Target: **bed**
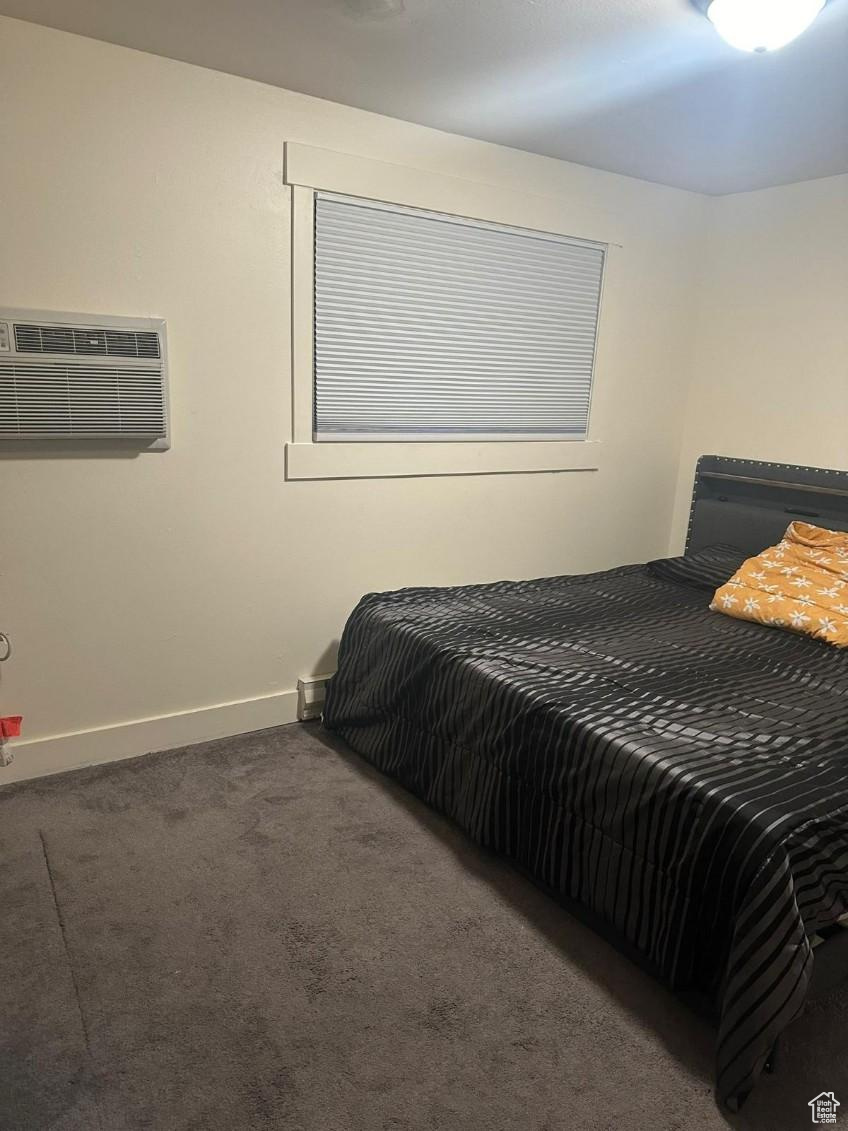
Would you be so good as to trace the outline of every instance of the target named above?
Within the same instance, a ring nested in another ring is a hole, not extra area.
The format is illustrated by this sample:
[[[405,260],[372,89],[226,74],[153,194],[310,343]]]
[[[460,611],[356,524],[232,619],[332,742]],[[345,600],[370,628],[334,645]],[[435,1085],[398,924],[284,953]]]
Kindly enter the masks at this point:
[[[815,964],[812,941],[848,913],[848,652],[806,637],[714,614],[707,609],[711,593],[745,558],[777,540],[795,515],[831,528],[848,529],[848,473],[709,456],[698,462],[685,555],[591,574],[448,588],[420,588],[368,595],[361,600],[344,629],[336,675],[329,684],[323,722],[361,755],[453,820],[480,844],[505,856],[562,900],[585,911],[605,932],[677,991],[702,994],[712,1003],[717,1021],[716,1090],[718,1100],[736,1109],[757,1081],[782,1032],[804,1006]]]

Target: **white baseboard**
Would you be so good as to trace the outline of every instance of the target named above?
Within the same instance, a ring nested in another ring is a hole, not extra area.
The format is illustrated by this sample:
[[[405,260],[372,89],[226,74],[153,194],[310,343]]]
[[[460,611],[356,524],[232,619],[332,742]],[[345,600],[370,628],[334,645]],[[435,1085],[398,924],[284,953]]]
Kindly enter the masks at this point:
[[[9,745],[15,756],[10,766],[0,769],[0,786],[14,782],[200,742],[294,722],[297,718],[297,691],[291,690],[270,695],[61,735],[17,741]]]

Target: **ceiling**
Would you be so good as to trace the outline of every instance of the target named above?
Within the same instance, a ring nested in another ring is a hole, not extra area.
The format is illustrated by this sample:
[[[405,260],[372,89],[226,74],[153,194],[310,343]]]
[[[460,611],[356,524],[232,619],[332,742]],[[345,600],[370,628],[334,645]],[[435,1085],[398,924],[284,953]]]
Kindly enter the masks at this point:
[[[848,0],[832,0],[810,30],[794,43],[771,55],[745,55],[724,44],[688,0],[142,0],[0,0],[1,13],[451,131],[640,178],[708,193],[729,193],[848,172]],[[396,10],[377,14],[370,9],[383,5]]]

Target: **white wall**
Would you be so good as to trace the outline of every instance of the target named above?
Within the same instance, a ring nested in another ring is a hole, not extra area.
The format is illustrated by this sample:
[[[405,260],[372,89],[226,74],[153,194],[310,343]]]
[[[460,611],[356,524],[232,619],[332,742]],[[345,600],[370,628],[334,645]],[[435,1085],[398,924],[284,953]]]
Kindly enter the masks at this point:
[[[848,469],[848,176],[840,176],[712,200],[694,353],[693,379],[686,416],[671,552],[678,552],[684,542],[695,461],[703,453]]]
[[[459,583],[594,569],[662,553],[668,543],[691,347],[695,286],[707,200],[701,197],[425,129],[202,69],[2,18],[0,25],[0,242],[0,305],[167,317],[171,365],[173,449],[131,458],[6,458],[0,461],[3,521],[0,626],[14,638],[15,657],[2,671],[2,713],[23,713],[28,742],[0,781],[293,718],[293,689],[298,676],[327,669],[346,614],[365,591],[416,584]],[[600,332],[606,372],[594,408],[595,431],[605,446],[600,472],[286,483],[283,450],[290,428],[288,193],[281,181],[283,143],[288,139],[559,198],[577,236],[611,220],[624,245],[616,254],[621,316]]]

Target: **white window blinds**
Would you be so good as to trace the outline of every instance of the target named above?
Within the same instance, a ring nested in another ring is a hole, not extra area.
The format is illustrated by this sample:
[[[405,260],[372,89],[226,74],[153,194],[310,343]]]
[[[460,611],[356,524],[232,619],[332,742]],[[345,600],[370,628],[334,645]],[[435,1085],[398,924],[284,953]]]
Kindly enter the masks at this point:
[[[316,440],[580,439],[586,436],[605,246],[360,199],[317,193],[315,204],[314,432]]]

